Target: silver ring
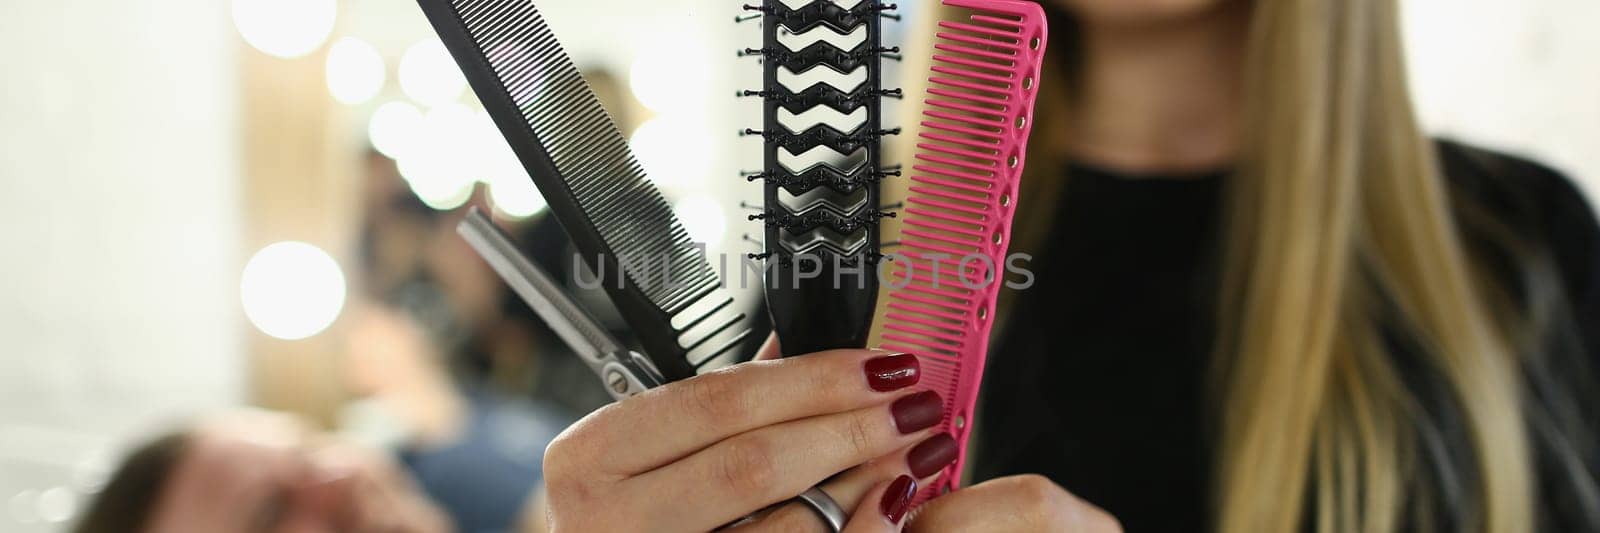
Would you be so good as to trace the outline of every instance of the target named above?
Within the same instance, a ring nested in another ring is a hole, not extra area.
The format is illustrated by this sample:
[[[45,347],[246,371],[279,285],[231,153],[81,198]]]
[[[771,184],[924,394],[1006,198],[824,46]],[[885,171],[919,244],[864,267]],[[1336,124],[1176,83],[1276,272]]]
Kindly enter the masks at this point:
[[[836,501],[818,486],[813,486],[796,498],[807,504],[822,520],[832,533],[838,533],[843,530],[848,517]]]

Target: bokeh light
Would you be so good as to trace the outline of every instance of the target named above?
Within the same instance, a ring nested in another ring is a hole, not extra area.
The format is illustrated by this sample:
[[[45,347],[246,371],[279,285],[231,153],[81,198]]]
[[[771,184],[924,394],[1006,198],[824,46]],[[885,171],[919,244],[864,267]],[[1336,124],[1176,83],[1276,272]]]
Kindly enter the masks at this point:
[[[79,506],[79,494],[65,487],[56,487],[44,491],[39,496],[37,503],[37,514],[44,522],[57,523],[66,522],[76,514]]]
[[[466,85],[466,80],[446,48],[438,38],[429,38],[414,44],[405,51],[400,60],[398,71],[398,80],[403,92],[414,101],[428,107],[434,107],[458,101]]]
[[[407,102],[388,102],[379,107],[374,113],[368,124],[368,138],[372,146],[381,153],[392,159],[399,159],[417,144],[423,130],[424,117],[420,110]]]
[[[483,158],[477,155],[483,150],[481,141],[485,118],[459,103],[445,105],[429,111],[423,120],[421,133],[414,146],[403,152],[397,162],[399,172],[419,199],[429,207],[439,210],[449,210],[462,206],[470,197],[474,183],[482,176]]]
[[[325,73],[328,88],[335,99],[345,104],[358,105],[366,102],[379,93],[386,80],[386,68],[383,60],[377,49],[365,41],[351,37],[340,38],[333,44],[328,52]]]
[[[233,20],[240,34],[247,43],[263,53],[282,58],[294,58],[306,55],[320,47],[332,32],[337,15],[337,6],[334,0],[233,0],[232,5]]]
[[[700,47],[679,37],[674,39],[675,46],[658,46],[644,47],[629,69],[629,86],[635,97],[648,108],[659,113],[677,112],[698,114],[704,109],[708,95],[712,93],[709,83],[710,73],[707,61],[699,60]]]
[[[638,127],[630,139],[630,146],[650,179],[661,187],[691,188],[701,184],[709,170],[717,147],[712,133],[704,122],[680,116],[665,116],[649,120]]]
[[[544,210],[547,206],[546,201],[531,180],[508,144],[498,136],[498,131],[491,131],[496,136],[485,141],[485,181],[489,186],[490,201],[495,211],[505,217],[519,219],[530,217]]]
[[[319,248],[303,242],[286,241],[270,245],[257,252],[244,267],[240,284],[241,300],[246,316],[262,332],[273,337],[289,340],[303,339],[323,331],[337,318],[344,305],[346,297],[346,281],[341,269],[331,256]]]
[[[710,247],[716,247],[721,243],[727,228],[725,213],[721,205],[716,199],[702,195],[695,195],[680,201],[674,208],[675,213],[694,242],[703,243]]]

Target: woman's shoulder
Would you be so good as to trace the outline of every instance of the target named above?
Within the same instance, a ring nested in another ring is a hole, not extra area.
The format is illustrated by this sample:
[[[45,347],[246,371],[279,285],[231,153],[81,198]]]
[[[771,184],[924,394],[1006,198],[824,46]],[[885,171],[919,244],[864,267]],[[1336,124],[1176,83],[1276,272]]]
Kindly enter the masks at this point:
[[[1439,140],[1437,144],[1441,171],[1449,185],[1459,211],[1465,203],[1482,211],[1499,227],[1512,233],[1521,244],[1548,254],[1560,271],[1565,291],[1580,317],[1600,319],[1600,223],[1581,189],[1564,174],[1548,166],[1525,158],[1449,140]],[[1464,225],[1469,224],[1467,216],[1461,216]]]

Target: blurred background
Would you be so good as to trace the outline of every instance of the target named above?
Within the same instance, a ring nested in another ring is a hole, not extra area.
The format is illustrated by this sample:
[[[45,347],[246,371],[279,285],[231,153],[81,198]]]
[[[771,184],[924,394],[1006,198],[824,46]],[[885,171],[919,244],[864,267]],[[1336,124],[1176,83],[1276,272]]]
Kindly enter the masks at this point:
[[[0,532],[60,532],[104,481],[124,445],[201,413],[242,404],[295,412],[323,427],[394,450],[424,479],[447,468],[465,439],[498,451],[536,479],[539,453],[551,435],[605,400],[593,379],[453,233],[453,225],[469,204],[486,208],[552,270],[571,269],[564,235],[543,213],[542,203],[413,2],[389,0],[165,0],[157,2],[54,1],[0,4],[0,246]],[[618,3],[548,0],[539,5],[695,238],[716,254],[756,251],[742,202],[758,202],[760,193],[738,171],[760,167],[759,140],[734,134],[759,122],[758,103],[734,99],[734,90],[759,86],[759,66],[733,52],[760,41],[756,26],[734,24],[739,2],[658,0]],[[1403,0],[1416,96],[1426,124],[1436,133],[1535,157],[1570,173],[1594,196],[1600,190],[1600,32],[1600,4],[1589,0]],[[916,2],[901,2],[904,16],[917,17]]]

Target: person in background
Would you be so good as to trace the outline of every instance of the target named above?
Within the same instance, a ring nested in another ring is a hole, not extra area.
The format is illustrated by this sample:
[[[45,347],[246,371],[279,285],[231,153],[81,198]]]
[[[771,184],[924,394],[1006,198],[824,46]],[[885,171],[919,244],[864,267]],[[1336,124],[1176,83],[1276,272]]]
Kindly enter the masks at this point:
[[[453,530],[446,516],[419,491],[405,471],[380,452],[312,431],[292,416],[258,411],[242,411],[206,418],[189,428],[151,441],[130,454],[74,528],[75,533],[320,533],[347,532],[447,533]]]

